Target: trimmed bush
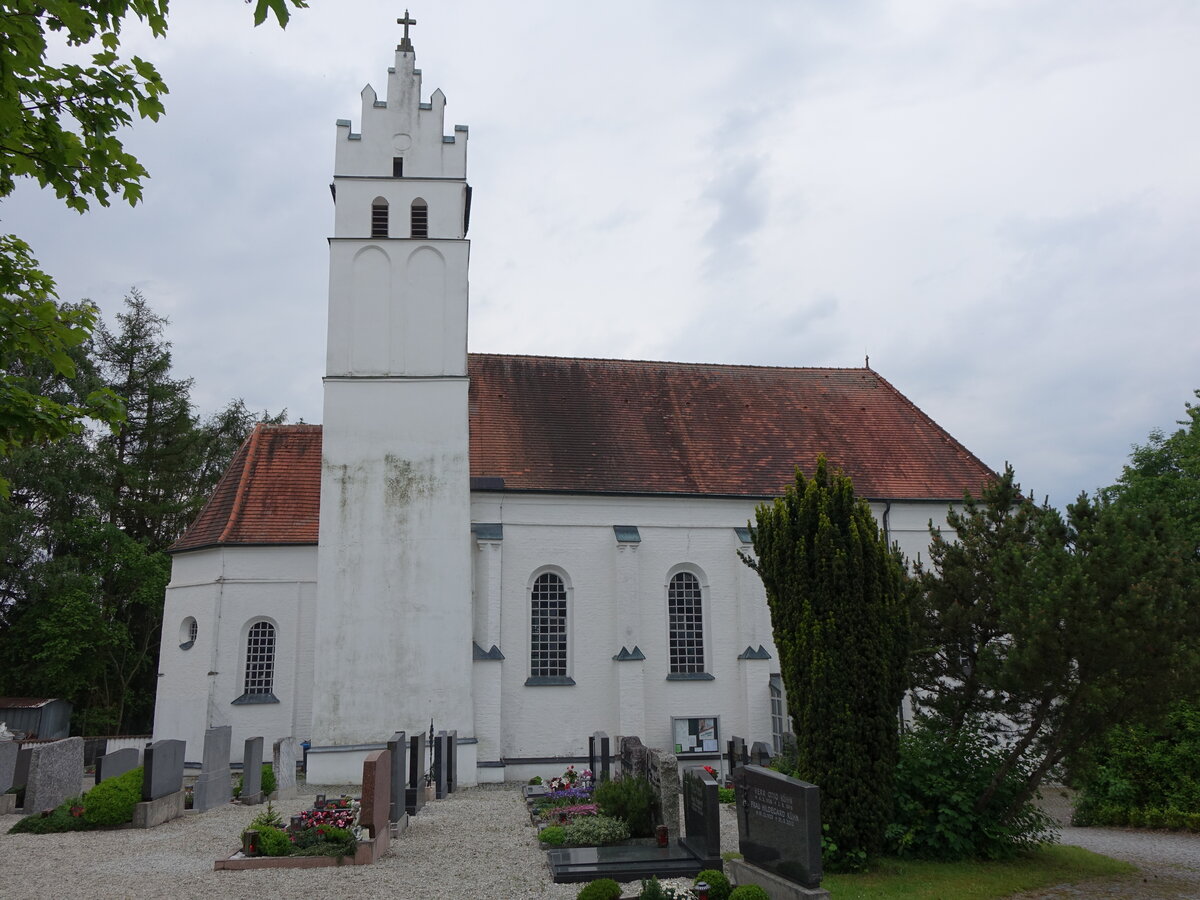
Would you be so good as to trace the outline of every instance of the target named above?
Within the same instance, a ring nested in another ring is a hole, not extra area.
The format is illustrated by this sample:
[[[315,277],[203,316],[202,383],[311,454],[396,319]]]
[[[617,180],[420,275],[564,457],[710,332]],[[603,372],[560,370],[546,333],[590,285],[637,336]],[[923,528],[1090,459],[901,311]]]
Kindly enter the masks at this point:
[[[640,900],[665,900],[666,894],[656,876],[650,878],[641,882],[641,889],[638,896]]]
[[[704,882],[708,884],[709,888],[708,894],[709,900],[728,900],[732,889],[732,885],[726,876],[720,871],[712,869],[708,869],[700,871],[695,878],[694,883]]]
[[[538,837],[540,841],[553,846],[562,846],[565,842],[564,826],[549,826],[538,832]]]
[[[83,799],[84,810],[83,817],[90,826],[113,826],[131,822],[133,818],[134,808],[141,800],[141,794],[143,779],[143,768],[139,766],[119,776],[105,780],[87,793]]]
[[[276,791],[277,783],[272,764],[263,764],[261,772],[261,787],[264,795],[270,795]]]
[[[603,815],[622,819],[628,826],[630,835],[634,837],[651,837],[654,833],[654,812],[656,801],[655,791],[646,778],[621,778],[600,783],[593,792],[592,801],[597,803]]]
[[[623,820],[601,815],[580,818],[563,827],[565,841],[568,846],[595,846],[611,844],[627,839],[630,835],[629,827]]]
[[[771,900],[766,891],[760,886],[752,884],[748,884],[735,887],[729,896],[729,900]]]
[[[258,837],[257,844],[259,852],[265,856],[274,857],[289,856],[293,850],[293,845],[287,833],[280,829],[268,826],[258,829]]]
[[[577,895],[577,900],[618,900],[621,895],[621,889],[619,883],[611,879],[600,879],[587,883]]]
[[[38,815],[28,816],[19,820],[7,833],[43,834],[87,830],[91,827],[82,816],[74,816],[70,810],[79,806],[82,801],[78,798],[73,798],[66,801],[46,816]]]
[[[736,798],[736,793],[734,788],[718,787],[718,796],[720,804],[730,804],[735,802]]]

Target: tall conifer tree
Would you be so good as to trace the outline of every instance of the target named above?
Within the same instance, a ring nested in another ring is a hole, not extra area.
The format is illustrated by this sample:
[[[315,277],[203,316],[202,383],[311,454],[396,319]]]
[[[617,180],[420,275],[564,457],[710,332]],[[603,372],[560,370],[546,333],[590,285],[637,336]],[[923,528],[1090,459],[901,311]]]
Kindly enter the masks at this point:
[[[763,578],[797,743],[797,776],[821,787],[822,819],[836,850],[826,856],[830,868],[854,868],[879,851],[891,810],[893,780],[898,751],[898,709],[904,692],[909,625],[909,584],[899,551],[889,548],[865,501],[856,497],[850,477],[831,471],[822,455],[810,480],[799,471],[783,497],[757,508],[753,542],[756,558],[742,557]]]

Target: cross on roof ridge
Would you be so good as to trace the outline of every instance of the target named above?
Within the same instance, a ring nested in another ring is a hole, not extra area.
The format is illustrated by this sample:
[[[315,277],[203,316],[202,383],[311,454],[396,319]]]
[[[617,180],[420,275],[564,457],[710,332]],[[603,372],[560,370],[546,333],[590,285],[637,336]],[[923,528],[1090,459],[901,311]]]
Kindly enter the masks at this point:
[[[417,24],[415,19],[410,18],[409,11],[410,10],[406,9],[403,17],[397,19],[397,24],[404,25],[404,30],[402,40],[398,48],[399,50],[413,52],[413,46],[409,37],[409,26]]]

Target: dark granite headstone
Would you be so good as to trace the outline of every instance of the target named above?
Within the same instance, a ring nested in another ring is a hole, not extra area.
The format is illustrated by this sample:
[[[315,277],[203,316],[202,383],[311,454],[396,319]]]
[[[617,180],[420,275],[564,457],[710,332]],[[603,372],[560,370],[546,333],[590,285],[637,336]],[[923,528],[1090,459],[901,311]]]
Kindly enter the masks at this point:
[[[422,731],[409,737],[408,768],[408,775],[405,793],[405,808],[409,815],[416,815],[426,802],[426,779],[427,771],[426,766],[427,752],[426,733]]]
[[[230,770],[232,726],[226,725],[209,728],[205,731],[201,773],[194,786],[193,797],[193,808],[197,813],[230,803],[232,796],[232,784]]]
[[[24,810],[26,814],[37,813],[56,807],[69,797],[79,796],[83,774],[83,759],[84,743],[82,737],[73,737],[48,743],[32,745],[28,765]]]
[[[598,784],[603,781],[607,781],[611,779],[610,765],[611,749],[610,740],[606,732],[598,731],[589,737],[589,768],[593,774],[594,781]]]
[[[440,731],[435,738],[434,749],[434,781],[436,788],[435,798],[441,799],[454,792],[456,785],[456,775],[457,731]]]
[[[142,793],[142,801],[151,801],[182,790],[185,744],[184,740],[159,740],[145,747],[143,763],[144,771]]]
[[[263,803],[262,780],[263,752],[264,740],[262,736],[245,739],[244,747],[242,779],[241,803],[248,805]]]
[[[405,813],[405,792],[406,788],[405,769],[408,751],[405,732],[395,732],[387,743],[390,765],[390,784],[389,819],[393,822],[399,822]]]
[[[140,760],[140,753],[136,748],[129,747],[99,756],[95,759],[95,783],[99,784],[103,781],[126,773],[137,767]]]
[[[732,736],[727,743],[727,760],[731,777],[735,770],[749,763],[749,754],[744,739],[738,736]]]
[[[772,749],[770,745],[765,742],[757,741],[752,746],[750,753],[750,763],[757,766],[764,767],[769,767],[772,759]]]
[[[364,760],[361,805],[359,819],[361,824],[368,832],[372,838],[378,838],[389,829],[391,797],[391,755],[389,750],[384,749],[370,752]]]
[[[4,793],[13,786],[19,749],[19,744],[14,740],[0,741],[0,793]]]
[[[720,856],[720,807],[718,782],[702,767],[691,767],[685,770],[683,780],[684,844],[699,857]]]
[[[739,769],[734,775],[739,835],[739,848],[746,862],[760,867],[807,888],[818,888],[822,877],[819,787],[752,764]]]
[[[13,778],[11,786],[23,787],[27,786],[30,765],[30,761],[32,757],[32,745],[24,747],[20,747],[18,751],[14,768]]]

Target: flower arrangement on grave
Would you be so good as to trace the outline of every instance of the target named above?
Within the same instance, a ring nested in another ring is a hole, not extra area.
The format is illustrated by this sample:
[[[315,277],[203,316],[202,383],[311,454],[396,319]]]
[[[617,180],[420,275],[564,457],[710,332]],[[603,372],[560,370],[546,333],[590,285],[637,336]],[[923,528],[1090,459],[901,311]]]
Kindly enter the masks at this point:
[[[324,808],[306,810],[291,818],[290,824],[286,826],[271,805],[257,816],[243,833],[243,852],[247,855],[286,856],[334,856],[340,860],[346,856],[354,854],[361,835],[361,826],[356,823],[361,803],[348,797],[325,801]]]

